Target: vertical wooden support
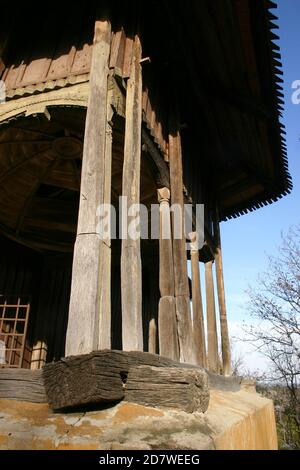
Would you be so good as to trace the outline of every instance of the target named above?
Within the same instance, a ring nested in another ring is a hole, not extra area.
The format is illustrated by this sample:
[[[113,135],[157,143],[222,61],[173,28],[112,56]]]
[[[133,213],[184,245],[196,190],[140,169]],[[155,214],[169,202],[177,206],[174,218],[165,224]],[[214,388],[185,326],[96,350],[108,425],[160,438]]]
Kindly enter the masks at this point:
[[[191,259],[192,281],[192,294],[193,316],[193,327],[195,351],[196,359],[198,364],[203,367],[207,367],[206,354],[205,338],[203,314],[203,310],[201,288],[200,278],[199,259],[199,249],[197,235],[196,231],[189,234],[191,250]]]
[[[205,263],[206,296],[207,325],[207,332],[208,354],[208,367],[210,371],[215,373],[219,373],[219,368],[218,345],[217,335],[216,314],[215,307],[214,288],[212,267],[213,265],[212,261]]]
[[[176,316],[176,303],[174,295],[174,270],[172,248],[171,219],[170,216],[170,190],[167,188],[162,188],[158,190],[158,199],[160,206],[160,228],[159,251],[159,285],[161,297],[159,303],[158,323],[159,339],[159,350],[160,355],[179,361],[179,349]]]
[[[157,352],[157,347],[156,343],[157,343],[156,339],[157,335],[157,329],[156,322],[154,318],[152,318],[149,322],[149,327],[148,346],[148,352],[154,354],[158,353]]]
[[[103,255],[105,241],[101,240],[98,230],[98,213],[99,207],[104,201],[105,175],[105,164],[107,149],[106,137],[107,133],[107,107],[109,62],[111,34],[111,27],[109,21],[96,21],[92,59],[90,74],[90,91],[87,111],[84,142],[79,211],[76,243],[74,249],[71,293],[66,341],[66,355],[71,355],[88,353],[98,348],[99,340],[99,329],[100,299],[103,293],[100,283],[100,260]],[[105,339],[101,344],[110,344],[110,332],[102,330],[101,334]]]
[[[174,227],[174,223],[176,218],[173,214],[173,251],[175,292],[177,325],[180,351],[180,362],[196,363],[193,341],[193,335],[191,319],[189,287],[188,281],[187,264],[186,244],[184,230],[184,210],[183,187],[183,180],[182,157],[181,141],[179,131],[173,131],[169,134],[169,154],[170,174],[171,196],[172,206],[177,205],[181,208],[181,238],[176,239],[175,234],[177,231],[177,227]]]
[[[223,374],[227,376],[231,374],[231,358],[230,343],[228,329],[227,316],[225,298],[225,292],[223,270],[220,230],[218,210],[216,212],[214,223],[214,232],[217,246],[215,255],[216,273],[217,286],[218,294],[218,298],[220,317],[221,342],[222,352],[222,360]]]
[[[141,61],[141,46],[139,38],[135,36],[133,56],[131,67],[130,77],[127,84],[125,138],[123,172],[122,194],[123,198],[127,198],[127,202],[128,210],[134,204],[139,204],[140,200],[140,181],[141,147],[142,103],[142,73],[140,61]],[[128,235],[126,227],[124,240],[122,240],[121,263],[121,287],[122,309],[122,332],[123,350],[143,350],[142,311],[142,280],[141,269],[140,238],[134,240]]]
[[[98,342],[98,349],[111,349],[111,239],[109,234],[103,234],[101,252],[99,263],[99,319]],[[107,106],[106,143],[104,169],[104,192],[103,203],[107,205],[107,208],[111,203],[111,182],[112,160],[112,129],[111,122],[113,114],[110,97],[108,94]],[[109,219],[111,214],[109,212]]]
[[[47,351],[47,345],[44,341],[38,340],[34,345],[32,351],[31,359],[30,364],[30,369],[33,370],[41,369],[46,363]]]

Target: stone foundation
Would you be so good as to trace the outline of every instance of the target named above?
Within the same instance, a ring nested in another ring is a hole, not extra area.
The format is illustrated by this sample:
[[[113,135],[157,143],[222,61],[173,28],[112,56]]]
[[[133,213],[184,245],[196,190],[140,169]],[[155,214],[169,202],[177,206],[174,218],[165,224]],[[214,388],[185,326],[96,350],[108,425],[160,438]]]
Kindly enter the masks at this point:
[[[47,404],[36,404],[11,400],[0,400],[0,449],[69,450],[77,449],[98,450],[136,449],[147,450],[167,449],[186,450],[268,450],[277,449],[277,440],[273,402],[248,389],[238,391],[211,390],[210,403],[207,412],[190,414],[180,411],[156,409],[124,402],[107,409],[77,413],[52,413]]]

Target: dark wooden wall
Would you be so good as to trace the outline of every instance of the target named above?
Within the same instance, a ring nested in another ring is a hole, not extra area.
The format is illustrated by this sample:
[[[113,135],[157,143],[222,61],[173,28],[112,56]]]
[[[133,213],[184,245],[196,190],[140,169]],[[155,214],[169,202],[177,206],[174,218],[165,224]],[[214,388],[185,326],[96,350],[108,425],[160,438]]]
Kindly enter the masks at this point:
[[[30,301],[30,312],[26,346],[25,362],[22,367],[29,367],[31,348],[38,339],[46,342],[48,348],[47,355],[47,361],[58,359],[64,355],[64,346],[67,323],[71,273],[72,256],[53,253],[45,255],[30,249],[4,238],[0,236],[0,294],[6,299],[21,297],[24,302]]]
[[[47,362],[55,361],[64,356],[65,340],[67,325],[72,267],[72,254],[63,254],[52,252],[42,254],[0,236],[0,294],[7,298],[14,296],[30,299],[31,305],[27,338],[25,359],[22,366],[29,369],[32,346],[38,341],[44,341],[47,345]],[[158,246],[154,243],[149,246],[146,241],[142,244],[143,280],[143,321],[144,351],[148,350],[149,323],[152,318],[157,322],[159,295],[158,272]],[[122,326],[119,249],[116,245],[113,250],[112,289],[112,349],[122,349]]]

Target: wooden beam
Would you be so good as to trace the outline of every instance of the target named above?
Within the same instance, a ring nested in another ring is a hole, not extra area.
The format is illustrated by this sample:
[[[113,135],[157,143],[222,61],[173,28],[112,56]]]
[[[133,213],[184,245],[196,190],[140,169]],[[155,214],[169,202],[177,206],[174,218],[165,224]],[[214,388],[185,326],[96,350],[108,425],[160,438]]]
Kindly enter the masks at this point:
[[[126,103],[126,117],[123,173],[122,196],[127,198],[127,207],[129,208],[134,204],[139,204],[140,200],[140,183],[141,149],[142,105],[142,71],[140,62],[142,57],[140,39],[136,36],[134,42],[134,48],[130,76],[127,84]],[[121,288],[122,310],[122,330],[123,350],[143,350],[142,309],[142,278],[141,269],[140,238],[133,240],[128,233],[128,227],[122,227],[125,232],[125,236],[122,241],[121,260]]]
[[[191,250],[191,259],[192,281],[192,295],[193,317],[193,328],[195,352],[197,363],[198,364],[203,367],[207,367],[206,351],[204,327],[203,312],[201,288],[200,278],[199,259],[199,249],[197,236],[197,232],[192,232],[189,236],[191,243],[190,242]]]
[[[98,349],[111,349],[111,238],[109,234],[103,234],[102,253],[99,260],[99,287],[100,291],[99,296],[99,316]],[[107,107],[106,150],[105,151],[104,174],[104,192],[103,203],[109,207],[111,203],[112,163],[112,145],[113,133],[111,123],[113,115],[113,112],[110,100],[108,100]],[[111,214],[109,212],[109,220],[110,218]]]
[[[69,357],[53,363],[47,363],[43,370],[43,375],[48,401],[52,409],[56,410],[81,406],[98,403],[108,403],[124,399],[127,383],[127,379],[131,369],[140,366],[152,366],[158,369],[166,367],[179,369],[177,379],[175,371],[172,375],[177,383],[180,374],[182,378],[184,373],[179,371],[183,369],[196,373],[195,377],[199,377],[200,388],[204,385],[203,390],[208,398],[207,375],[203,369],[192,365],[183,364],[161,356],[139,351],[131,352],[112,350],[103,350],[84,355]],[[185,392],[181,389],[181,399],[185,400],[186,396]],[[1,383],[1,368],[0,370],[0,385]],[[172,393],[172,385],[169,392]]]
[[[4,368],[0,370],[0,399],[12,399],[20,401],[26,401],[34,403],[47,403],[47,399],[43,380],[42,371],[33,371],[26,369],[15,369]]]
[[[105,337],[104,343],[110,344],[109,329],[103,330],[103,323],[101,323],[102,331],[99,333],[99,322],[100,306],[104,295],[99,281],[101,277],[100,264],[104,251],[105,242],[101,238],[98,232],[98,207],[104,202],[105,180],[105,162],[108,149],[106,140],[107,132],[108,72],[109,74],[108,63],[110,51],[111,27],[109,21],[96,21],[90,76],[90,91],[87,112],[84,142],[79,213],[78,219],[77,236],[74,251],[69,317],[66,340],[66,355],[70,355],[87,353],[98,348],[99,336]]]
[[[179,131],[174,130],[174,123],[169,135],[169,154],[170,174],[171,200],[172,206],[176,205],[181,208],[181,220],[176,223],[181,227],[175,227],[175,217],[173,212],[173,247],[174,277],[177,325],[180,353],[180,362],[196,363],[195,353],[194,355],[193,337],[190,307],[190,300],[188,279],[186,245],[184,230],[184,208],[183,185],[182,153],[181,146],[181,141]],[[181,229],[181,238],[176,238],[175,233],[178,232],[178,228]],[[175,129],[177,128],[175,122]]]
[[[223,370],[223,374],[227,376],[231,374],[231,360],[230,343],[228,329],[227,315],[225,297],[225,292],[223,270],[223,266],[221,244],[220,228],[218,210],[217,210],[215,214],[214,221],[214,230],[216,241],[217,248],[215,254],[216,274],[220,319],[221,340],[222,354]]]
[[[172,247],[172,236],[170,210],[170,190],[166,187],[157,190],[160,207],[160,228],[159,251],[159,284],[161,297],[159,303],[158,323],[159,327],[159,351],[161,355],[175,360],[179,360],[179,348],[176,315],[176,309],[174,277],[174,271]]]
[[[125,401],[140,404],[144,406],[173,409],[184,411],[188,413],[199,412],[203,413],[208,409],[210,395],[208,385],[208,378],[206,372],[200,369],[168,367],[137,366],[130,368],[126,384],[125,395]]]
[[[207,333],[208,355],[208,366],[210,372],[219,373],[219,365],[218,348],[217,331],[216,318],[215,305],[214,288],[212,267],[213,263],[210,261],[205,264],[205,269],[206,291],[206,301],[207,323]]]

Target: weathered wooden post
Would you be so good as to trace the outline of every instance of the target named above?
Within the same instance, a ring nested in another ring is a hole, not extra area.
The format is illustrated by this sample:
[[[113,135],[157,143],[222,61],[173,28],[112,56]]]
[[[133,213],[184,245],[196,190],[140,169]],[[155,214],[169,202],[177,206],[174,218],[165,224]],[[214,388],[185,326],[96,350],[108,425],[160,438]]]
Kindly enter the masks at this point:
[[[206,301],[207,323],[207,336],[208,358],[208,367],[210,371],[215,373],[219,373],[218,341],[217,336],[217,329],[216,318],[215,303],[214,290],[213,275],[212,268],[214,262],[210,261],[205,264],[205,269],[206,291]]]
[[[154,318],[152,318],[149,322],[149,326],[148,345],[148,352],[154,354],[158,353],[157,352],[157,339],[156,341],[157,333],[157,327],[156,322]]]
[[[111,237],[110,230],[111,214],[109,209],[106,209],[105,212],[105,216],[109,221],[109,227],[101,227],[101,241],[102,239],[101,252],[99,263],[99,320],[98,343],[98,349],[110,349],[111,345]],[[110,96],[108,93],[107,110],[106,137],[106,143],[104,169],[104,187],[103,202],[107,208],[111,205],[111,191],[112,151],[112,146],[113,132],[111,123],[113,116],[113,112],[111,104]]]
[[[33,370],[41,369],[46,363],[47,353],[47,345],[44,341],[40,340],[37,340],[34,345],[32,351],[32,353],[30,363],[30,369]]]
[[[160,355],[179,361],[179,349],[176,316],[176,303],[174,295],[175,290],[174,279],[174,270],[172,248],[172,237],[170,211],[170,190],[166,187],[157,190],[160,207],[160,228],[159,251],[159,284],[161,297],[159,303],[158,325],[159,337],[159,349]]]
[[[178,130],[173,129],[169,135],[169,153],[170,175],[171,195],[172,209],[176,204],[181,211],[180,219],[173,214],[173,251],[174,275],[177,324],[181,362],[196,363],[193,341],[193,335],[191,319],[189,287],[188,281],[187,264],[186,243],[184,231],[184,214],[183,181],[182,154],[180,134]],[[181,237],[176,238],[176,233],[179,227],[181,233]]]
[[[189,234],[190,241],[191,255],[192,285],[192,295],[193,317],[193,327],[195,351],[197,362],[201,367],[207,367],[206,355],[205,336],[204,329],[203,310],[201,288],[200,278],[199,259],[199,248],[197,236],[197,232],[193,232]]]
[[[111,151],[111,140],[107,134],[110,111],[108,104],[108,77],[109,71],[108,64],[110,52],[111,34],[111,25],[106,19],[95,23],[95,30],[92,59],[90,74],[90,91],[87,111],[84,142],[78,223],[76,241],[74,251],[71,292],[67,333],[66,340],[66,355],[72,355],[88,353],[100,347],[110,347],[110,305],[105,296],[110,290],[102,282],[103,278],[100,260],[104,259],[107,244],[107,240],[102,240],[98,232],[98,214],[99,206],[105,202],[105,190],[110,184],[109,179]],[[110,273],[106,271],[106,277],[110,279]],[[106,315],[106,320],[101,316]]]
[[[223,375],[231,375],[231,355],[228,328],[226,307],[225,298],[225,292],[223,270],[221,243],[220,229],[218,209],[215,214],[214,223],[214,232],[216,243],[215,261],[216,267],[216,274],[220,319],[221,341],[222,353],[222,357]]]
[[[130,211],[134,204],[139,204],[140,200],[140,182],[141,148],[142,104],[142,93],[141,44],[137,35],[134,41],[134,49],[130,76],[127,84],[125,138],[123,172],[122,195],[126,200],[127,206]],[[140,243],[140,235],[135,240],[128,233],[128,227],[123,227],[123,234],[121,256],[121,288],[122,310],[122,332],[123,350],[143,350],[142,309],[142,281],[141,266]],[[134,216],[139,216],[137,211]]]

